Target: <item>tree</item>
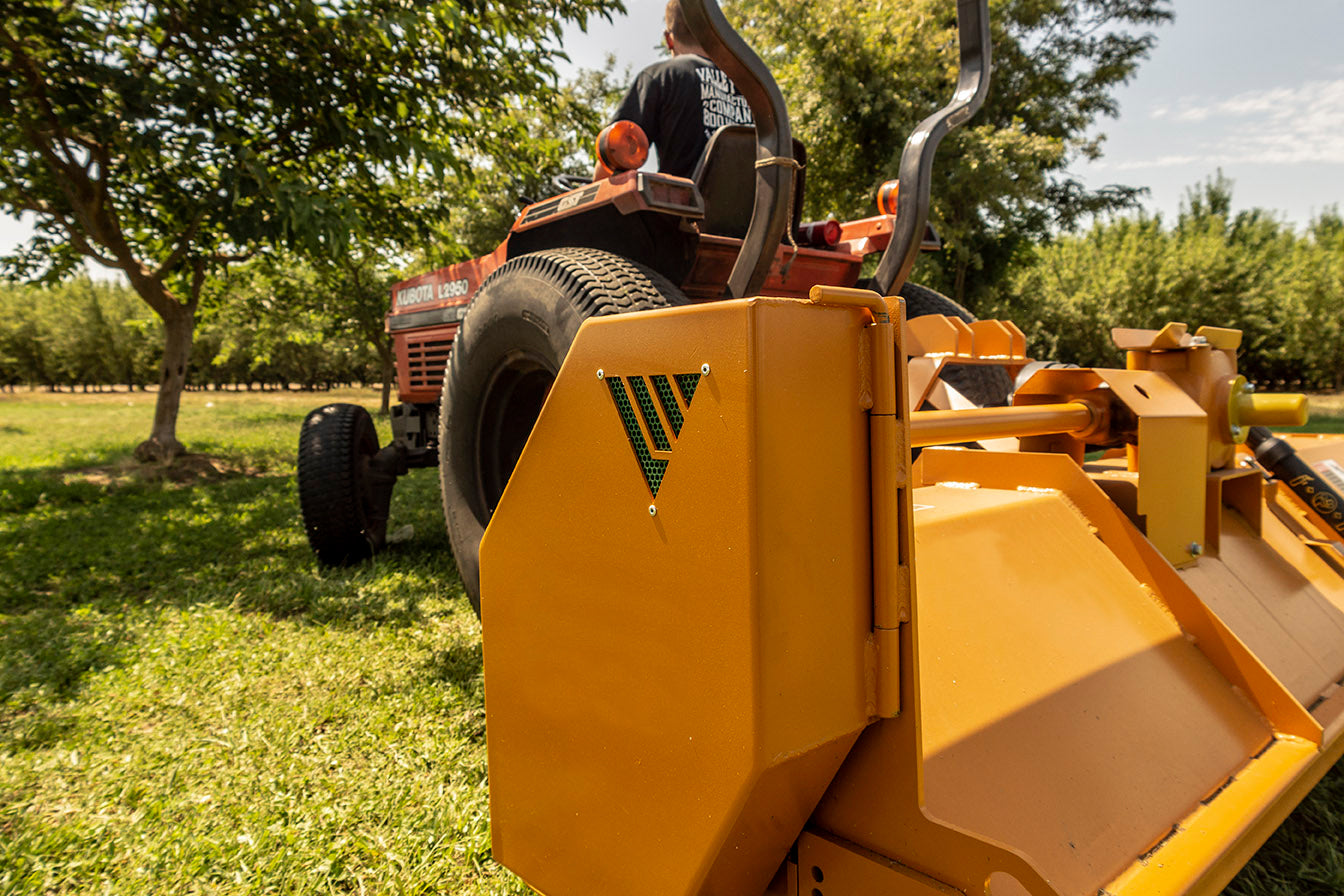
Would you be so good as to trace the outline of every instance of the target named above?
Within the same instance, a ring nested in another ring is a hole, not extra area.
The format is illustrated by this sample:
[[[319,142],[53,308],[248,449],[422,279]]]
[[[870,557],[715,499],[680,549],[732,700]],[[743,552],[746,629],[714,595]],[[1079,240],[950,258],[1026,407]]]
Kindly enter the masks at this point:
[[[124,284],[94,281],[85,275],[57,284],[45,286],[12,286],[0,289],[0,384],[42,384],[54,389],[63,386],[102,387],[124,384],[128,389],[154,380],[154,364],[146,362],[158,335],[152,313]]]
[[[1334,210],[1321,215],[1302,235],[1263,208],[1232,212],[1232,183],[1220,174],[1190,189],[1174,224],[1165,227],[1160,217],[1141,214],[1096,221],[1085,233],[1067,234],[1028,251],[1001,288],[991,314],[1013,319],[1025,328],[1033,357],[1064,360],[1087,366],[1114,366],[1124,361],[1109,337],[1113,326],[1159,328],[1170,321],[1233,327],[1243,331],[1239,366],[1252,381],[1297,383],[1316,388],[1337,388],[1344,379],[1344,352],[1340,348],[1344,317],[1344,225]]]
[[[164,323],[164,348],[153,428],[136,452],[141,459],[170,458],[181,451],[175,426],[203,287],[210,274],[271,244],[316,257],[338,258],[353,236],[422,234],[437,212],[431,203],[413,203],[422,180],[467,173],[479,158],[507,158],[511,128],[496,126],[518,96],[542,103],[555,89],[553,66],[561,21],[620,9],[619,0],[567,0],[546,4],[517,0],[306,0],[276,4],[253,0],[140,0],[11,0],[0,23],[0,210],[36,216],[36,236],[6,263],[11,276],[59,278],[87,258],[120,272]]]
[[[942,143],[936,161],[931,217],[947,243],[944,253],[928,259],[935,280],[961,302],[975,298],[966,281],[975,270],[983,283],[997,280],[1017,250],[1089,214],[1131,205],[1138,191],[1124,186],[1089,190],[1067,174],[1073,161],[1099,156],[1102,138],[1090,132],[1099,117],[1117,114],[1113,90],[1130,78],[1155,41],[1145,29],[1170,20],[1169,0],[990,0],[994,67],[989,97],[978,115]],[[777,0],[732,0],[726,7],[744,35],[770,65],[789,103],[795,131],[808,148],[807,217],[871,215],[878,184],[896,177],[905,140],[921,119],[949,101],[958,64],[953,0],[818,0],[800,5]]]
[[[382,413],[388,413],[396,366],[390,337],[383,328],[390,301],[390,287],[399,277],[391,247],[363,243],[333,259],[306,259],[292,253],[277,252],[238,266],[206,288],[216,294],[208,312],[208,329],[218,341],[211,359],[212,379],[225,382],[251,379],[257,362],[280,368],[286,379],[310,387],[324,385],[323,376],[336,370],[329,362],[351,344],[358,345],[363,356],[373,356],[383,384]],[[297,360],[301,344],[325,355],[313,362],[284,366],[284,359]]]

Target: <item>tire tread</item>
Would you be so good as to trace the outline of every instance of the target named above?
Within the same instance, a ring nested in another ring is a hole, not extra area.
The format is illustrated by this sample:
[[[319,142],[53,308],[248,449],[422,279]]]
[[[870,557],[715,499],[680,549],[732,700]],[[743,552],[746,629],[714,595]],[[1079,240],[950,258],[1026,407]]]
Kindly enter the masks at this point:
[[[322,564],[332,566],[346,565],[368,558],[372,552],[364,527],[360,506],[359,485],[352,460],[368,418],[367,410],[357,405],[337,403],[323,406],[307,414],[301,429],[298,454],[297,479],[301,512],[309,543]]]

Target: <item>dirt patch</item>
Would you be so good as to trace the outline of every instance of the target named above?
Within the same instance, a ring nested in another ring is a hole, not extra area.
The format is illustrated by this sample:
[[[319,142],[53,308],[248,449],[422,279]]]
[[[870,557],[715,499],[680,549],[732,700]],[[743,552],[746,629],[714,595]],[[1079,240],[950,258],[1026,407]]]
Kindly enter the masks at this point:
[[[188,453],[179,456],[170,463],[154,462],[142,463],[132,458],[124,458],[115,463],[78,469],[65,472],[62,477],[66,483],[80,481],[102,486],[117,486],[132,483],[165,483],[183,485],[217,481],[232,477],[261,475],[262,471],[215,455]]]

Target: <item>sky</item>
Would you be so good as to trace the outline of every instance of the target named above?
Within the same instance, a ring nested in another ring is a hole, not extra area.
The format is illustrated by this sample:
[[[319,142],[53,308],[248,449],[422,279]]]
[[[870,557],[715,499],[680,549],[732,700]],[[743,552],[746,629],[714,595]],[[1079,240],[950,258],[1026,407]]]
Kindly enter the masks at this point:
[[[1188,188],[1221,171],[1234,182],[1233,208],[1264,207],[1298,227],[1332,205],[1344,206],[1344,0],[1174,0],[1175,22],[1157,30],[1158,44],[1130,83],[1119,90],[1120,117],[1101,121],[1099,129],[1107,137],[1101,161],[1077,165],[1071,173],[1092,188],[1114,183],[1146,187],[1150,192],[1143,204],[1171,220]],[[591,22],[586,33],[570,26],[563,39],[573,67],[601,68],[607,53],[615,54],[619,70],[640,68],[658,58],[663,0],[626,0],[628,14]],[[8,250],[31,231],[24,222],[0,216],[0,251]]]
[[[1120,117],[1102,120],[1098,129],[1106,138],[1102,160],[1077,165],[1070,173],[1092,188],[1114,183],[1145,187],[1150,191],[1144,205],[1171,220],[1188,188],[1221,171],[1234,182],[1233,209],[1261,207],[1300,227],[1332,204],[1344,208],[1344,0],[1174,0],[1175,21],[1156,30],[1158,43],[1130,83],[1119,90]],[[566,31],[565,48],[576,66],[599,68],[608,52],[616,54],[619,72],[627,66],[637,69],[656,60],[664,0],[624,0],[629,14],[591,24],[586,34],[573,26]]]

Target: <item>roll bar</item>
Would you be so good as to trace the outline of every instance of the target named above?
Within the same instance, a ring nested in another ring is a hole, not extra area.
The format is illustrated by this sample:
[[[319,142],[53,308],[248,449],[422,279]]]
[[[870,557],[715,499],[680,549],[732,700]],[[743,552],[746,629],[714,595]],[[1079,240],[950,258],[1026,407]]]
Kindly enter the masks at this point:
[[[729,76],[748,103],[756,123],[757,143],[756,194],[752,218],[728,282],[727,293],[735,298],[757,294],[763,285],[777,248],[789,223],[794,188],[792,142],[787,111],[782,94],[768,68],[726,20],[716,0],[683,0],[682,8],[691,31],[711,60]],[[907,141],[900,162],[897,218],[892,237],[874,275],[874,288],[882,295],[893,295],[904,284],[917,257],[928,217],[934,155],[943,137],[971,117],[980,108],[988,92],[991,72],[991,42],[989,30],[988,0],[957,0],[960,65],[956,90],[946,106],[923,120]]]
[[[730,297],[737,298],[759,294],[789,222],[793,198],[795,160],[787,111],[783,97],[772,75],[763,62],[726,20],[716,0],[683,0],[682,9],[691,32],[712,61],[727,74],[749,105],[755,122],[757,142],[756,185],[753,213],[738,256],[728,280],[727,290]]]
[[[882,295],[892,295],[903,286],[917,258],[929,211],[933,159],[941,139],[972,116],[981,106],[988,92],[991,70],[991,46],[987,0],[957,0],[960,59],[960,67],[956,91],[946,106],[924,120],[908,139],[901,156],[896,220],[892,237],[878,265],[873,286]]]

